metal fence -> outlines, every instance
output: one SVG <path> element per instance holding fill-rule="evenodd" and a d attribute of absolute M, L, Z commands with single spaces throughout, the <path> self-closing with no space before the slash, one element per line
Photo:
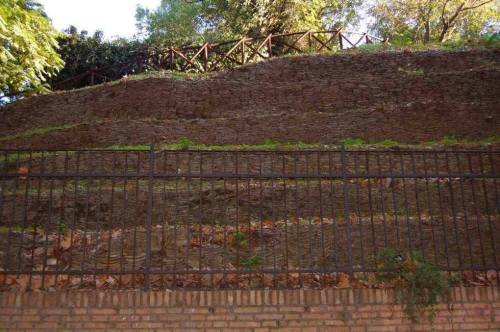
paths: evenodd
<path fill-rule="evenodd" d="M 337 150 L 319 151 L 165 151 L 97 150 L 55 151 L 1 150 L 0 156 L 0 275 L 27 276 L 30 283 L 37 281 L 43 287 L 65 280 L 83 285 L 97 282 L 136 287 L 263 287 L 328 283 L 329 276 L 349 275 L 376 272 L 379 268 L 374 259 L 385 247 L 420 252 L 425 259 L 447 271 L 499 271 L 499 203 L 496 166 L 500 164 L 500 151 L 492 149 L 474 150 L 348 150 L 341 147 Z"/>

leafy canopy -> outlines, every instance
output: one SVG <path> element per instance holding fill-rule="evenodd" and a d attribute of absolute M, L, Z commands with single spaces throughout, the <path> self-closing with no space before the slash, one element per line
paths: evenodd
<path fill-rule="evenodd" d="M 149 10 L 139 6 L 136 13 L 137 25 L 143 35 L 155 44 L 178 45 L 235 38 L 247 35 L 254 36 L 272 33 L 280 33 L 326 29 L 342 26 L 355 22 L 357 18 L 356 8 L 361 4 L 363 0 L 201 0 L 195 1 L 163 0 L 158 8 Z"/>
<path fill-rule="evenodd" d="M 54 29 L 42 10 L 40 5 L 35 2 L 23 0 L 1 0 L 0 5 L 0 95 L 6 95 L 21 91 L 43 91 L 47 89 L 46 80 L 63 67 L 64 63 L 57 52 L 58 45 L 56 39 L 58 32 Z"/>
<path fill-rule="evenodd" d="M 369 14 L 375 22 L 371 28 L 378 34 L 389 39 L 394 43 L 404 44 L 418 42 L 441 42 L 449 40 L 477 39 L 481 35 L 499 29 L 500 23 L 499 0 L 377 0 L 369 9 Z"/>
<path fill-rule="evenodd" d="M 86 30 L 80 31 L 74 26 L 70 26 L 64 33 L 57 37 L 57 41 L 60 46 L 58 52 L 66 64 L 64 68 L 55 76 L 52 78 L 51 83 L 64 81 L 78 75 L 86 72 L 92 69 L 105 67 L 116 64 L 125 63 L 131 63 L 135 59 L 136 53 L 142 46 L 142 42 L 135 40 L 131 41 L 123 38 L 120 38 L 109 41 L 105 39 L 102 31 L 97 31 L 90 36 Z M 80 84 L 72 87 L 81 87 L 86 85 L 85 81 Z M 135 68 L 128 68 L 132 70 Z"/>

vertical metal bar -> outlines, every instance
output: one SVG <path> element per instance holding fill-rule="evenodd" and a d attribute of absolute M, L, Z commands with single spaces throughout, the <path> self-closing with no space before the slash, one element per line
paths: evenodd
<path fill-rule="evenodd" d="M 494 237 L 496 233 L 496 228 L 492 222 L 490 214 L 489 199 L 487 189 L 486 180 L 483 176 L 482 182 L 483 188 L 483 193 L 485 202 L 486 212 L 489 227 L 490 235 L 490 240 L 492 248 L 494 262 L 496 271 L 497 283 L 500 284 L 500 280 L 499 278 L 500 274 L 500 270 L 499 263 L 497 257 L 496 246 Z M 480 167 L 481 175 L 485 176 L 482 154 L 480 154 Z M 491 164 L 491 173 L 495 176 L 495 169 L 493 164 Z M 493 184 L 495 188 L 495 193 L 497 193 L 496 186 L 496 178 L 493 179 Z M 494 214 L 494 215 L 497 222 L 494 224 L 498 224 L 498 213 Z M 491 154 L 488 155 L 491 156 Z"/>
<path fill-rule="evenodd" d="M 31 271 L 29 279 L 29 283 L 28 289 L 31 289 L 33 276 L 33 273 L 35 269 L 35 250 L 37 247 L 37 239 L 39 219 L 33 222 L 34 224 L 33 236 L 31 244 L 31 254 L 30 267 L 31 265 L 30 271 Z M 36 201 L 35 207 L 38 209 L 40 205 L 41 192 L 43 179 L 40 177 L 38 180 L 37 188 Z M 44 172 L 44 164 L 42 159 L 40 167 L 40 173 L 43 174 Z M 0 203 L 0 219 L 2 215 L 1 202 Z M 0 199 L 1 201 L 1 196 Z"/>
<path fill-rule="evenodd" d="M 479 239 L 481 256 L 482 267 L 486 267 L 486 262 L 484 244 L 483 233 L 480 220 L 481 218 L 478 207 L 477 194 L 476 196 L 475 178 L 470 179 L 470 184 L 473 202 L 474 211 L 476 216 L 476 221 Z M 472 163 L 471 158 L 471 154 L 467 152 L 468 165 L 471 176 L 473 173 Z"/>
<path fill-rule="evenodd" d="M 431 230 L 433 246 L 434 257 L 434 261 L 437 266 L 439 266 L 438 254 L 436 240 L 434 224 L 435 223 L 434 219 L 434 215 L 432 205 L 431 193 L 429 184 L 429 180 L 427 168 L 427 153 L 422 153 L 423 161 L 424 175 L 425 181 L 425 185 L 427 200 L 428 209 L 430 225 L 431 225 Z"/>
<path fill-rule="evenodd" d="M 385 207 L 385 203 L 384 186 L 382 182 L 383 177 L 382 176 L 382 172 L 379 153 L 375 152 L 376 158 L 376 160 L 378 173 L 379 191 L 381 207 L 383 220 L 384 240 L 384 248 L 387 248 L 388 246 L 387 225 L 387 221 Z"/>
<path fill-rule="evenodd" d="M 45 236 L 44 243 L 44 250 L 42 270 L 42 275 L 41 288 L 44 289 L 45 287 L 45 273 L 47 266 L 48 251 L 49 235 L 49 228 L 52 221 L 53 199 L 54 179 L 50 179 L 49 198 L 49 208 L 47 221 L 45 222 L 44 229 Z M 44 158 L 44 154 L 42 151 L 42 159 Z"/>
<path fill-rule="evenodd" d="M 64 177 L 62 181 L 62 191 L 60 199 L 61 200 L 60 209 L 60 213 L 58 222 L 57 237 L 57 245 L 60 247 L 57 249 L 61 250 L 63 249 L 61 246 L 61 238 L 63 231 L 63 227 L 66 228 L 65 217 L 65 205 L 66 183 L 66 177 Z M 57 255 L 56 260 L 56 272 L 55 276 L 54 285 L 57 284 L 58 279 L 59 275 L 60 265 L 59 255 Z M 66 176 L 68 171 L 68 165 L 69 159 L 68 161 L 69 156 L 66 150 L 64 160 L 64 176 Z"/>
<path fill-rule="evenodd" d="M 297 154 L 294 154 L 294 173 L 295 179 L 294 184 L 295 194 L 295 201 L 296 217 L 297 221 L 296 226 L 296 241 L 297 261 L 296 265 L 299 272 L 299 283 L 302 288 L 303 285 L 302 275 L 300 272 L 303 266 L 302 260 L 301 247 L 301 241 L 298 240 L 301 239 L 300 230 L 301 218 L 301 214 L 299 206 L 298 183 L 298 167 Z"/>
<path fill-rule="evenodd" d="M 202 251 L 204 235 L 203 231 L 202 218 L 203 211 L 202 208 L 203 201 L 202 196 L 202 188 L 204 179 L 203 176 L 203 153 L 199 151 L 199 176 L 200 174 L 199 183 L 199 189 L 198 193 L 199 197 L 199 207 L 198 212 L 199 232 L 198 265 L 198 269 L 201 273 L 202 269 Z"/>
<path fill-rule="evenodd" d="M 102 228 L 101 222 L 102 222 L 101 218 L 103 218 L 101 215 L 103 211 L 101 211 L 102 207 L 103 194 L 103 190 L 102 179 L 98 179 L 97 182 L 98 183 L 96 209 L 95 208 L 96 214 L 96 225 L 95 236 L 96 240 L 95 243 L 94 262 L 93 281 L 96 285 L 98 270 L 98 258 L 99 249 L 101 245 L 100 243 L 102 235 L 101 234 L 101 226 Z M 103 171 L 101 163 L 101 168 L 95 168 L 98 173 Z"/>
<path fill-rule="evenodd" d="M 271 202 L 272 220 L 271 218 L 272 226 L 272 233 L 273 267 L 273 285 L 275 285 L 277 280 L 276 279 L 276 273 L 278 268 L 277 265 L 277 253 L 276 249 L 278 241 L 277 240 L 277 233 L 276 228 L 277 218 L 275 206 L 276 194 L 276 190 L 274 177 L 271 177 Z M 274 169 L 274 155 L 270 153 L 270 168 L 271 166 L 270 174 L 274 176 L 275 174 Z"/>
<path fill-rule="evenodd" d="M 356 177 L 354 181 L 355 185 L 355 199 L 357 203 L 355 204 L 356 208 L 356 215 L 358 220 L 360 231 L 360 241 L 361 261 L 361 265 L 364 271 L 366 268 L 366 264 L 364 248 L 364 242 L 365 238 L 364 237 L 363 226 L 364 222 L 360 207 L 361 203 L 360 191 L 359 178 L 360 177 L 359 166 L 358 154 L 353 152 L 354 166 L 354 173 Z M 336 226 L 336 222 L 334 220 L 334 230 L 336 238 L 338 238 L 338 230 Z M 332 197 L 333 195 L 333 186 L 332 188 Z"/>
<path fill-rule="evenodd" d="M 239 220 L 239 181 L 238 177 L 239 173 L 239 162 L 238 153 L 234 153 L 235 162 L 234 160 L 235 182 L 235 201 L 236 223 L 236 230 L 235 234 L 238 236 L 240 235 Z M 240 270 L 240 240 L 237 240 L 235 244 L 236 244 L 236 265 L 238 270 Z M 239 275 L 237 272 L 236 277 L 237 283 L 239 283 Z"/>
<path fill-rule="evenodd" d="M 73 211 L 71 227 L 70 236 L 70 241 L 68 271 L 72 271 L 73 257 L 73 251 L 74 233 L 76 225 L 76 214 L 78 203 L 78 188 L 80 184 L 80 159 L 81 155 L 80 151 L 76 151 L 76 177 L 74 181 L 73 204 Z"/>
<path fill-rule="evenodd" d="M 317 152 L 317 168 L 316 173 L 317 179 L 319 183 L 318 187 L 319 193 L 319 207 L 320 229 L 320 236 L 322 260 L 321 266 L 323 271 L 323 277 L 321 281 L 323 284 L 326 273 L 326 264 L 325 241 L 324 229 L 323 210 L 323 198 L 322 181 L 320 163 L 321 165 L 321 159 L 320 152 Z"/>
<path fill-rule="evenodd" d="M 453 179 L 451 175 L 451 172 L 449 164 L 449 159 L 448 152 L 445 152 L 445 163 L 448 183 L 448 187 L 450 198 L 450 206 L 452 213 L 455 237 L 455 242 L 456 248 L 458 252 L 459 264 L 460 269 L 463 269 L 463 264 L 461 248 L 461 244 L 459 239 L 457 219 L 457 213 L 456 215 L 455 205 L 454 201 L 455 201 L 453 189 L 452 184 Z"/>
<path fill-rule="evenodd" d="M 218 230 L 217 228 L 218 226 L 216 221 L 215 218 L 211 218 L 210 226 L 211 230 L 211 238 L 216 241 L 216 237 L 218 234 Z M 214 201 L 217 202 L 217 195 L 215 189 L 215 185 L 214 181 L 215 181 L 213 177 L 211 177 L 210 180 L 210 194 L 215 196 L 214 197 Z M 212 155 L 210 159 L 210 173 L 212 176 L 215 172 L 215 167 L 214 156 Z M 210 275 L 210 284 L 213 289 L 215 287 L 214 282 L 214 275 L 212 272 Z M 218 204 L 217 210 L 216 208 L 217 213 L 221 212 Z M 212 209 L 213 211 L 213 206 Z"/>
<path fill-rule="evenodd" d="M 153 199 L 155 158 L 154 144 L 151 144 L 149 154 L 149 166 L 148 189 L 148 204 L 147 213 L 146 236 L 146 251 L 145 274 L 145 279 L 144 286 L 145 290 L 149 290 L 151 286 L 150 269 L 151 271 L 151 251 L 152 229 L 152 221 Z"/>
<path fill-rule="evenodd" d="M 247 181 L 247 208 L 248 230 L 248 252 L 250 256 L 253 256 L 252 253 L 253 250 L 252 245 L 251 237 L 253 233 L 252 228 L 252 222 L 251 203 L 250 205 L 251 199 L 251 184 L 250 180 L 251 174 L 251 163 L 250 156 L 247 152 L 246 157 L 247 155 L 247 176 L 248 174 Z"/>
<path fill-rule="evenodd" d="M 136 266 L 137 254 L 137 220 L 133 220 L 133 232 L 132 255 L 132 270 L 135 274 L 138 270 Z M 140 202 L 140 178 L 136 176 L 135 191 L 135 203 L 136 213 L 139 208 Z M 141 152 L 136 152 L 137 158 L 136 173 L 139 174 L 141 166 Z M 132 282 L 132 286 L 135 287 L 136 278 L 133 278 Z"/>
<path fill-rule="evenodd" d="M 223 182 L 224 204 L 223 208 L 224 212 L 223 223 L 223 260 L 222 258 L 223 264 L 223 273 L 222 282 L 225 283 L 227 275 L 228 255 L 228 230 L 227 226 L 228 222 L 227 215 L 227 204 L 228 206 L 227 198 L 228 194 L 227 185 L 227 179 L 226 175 L 227 170 L 226 159 L 226 153 L 222 154 L 223 160 Z"/>
<path fill-rule="evenodd" d="M 390 184 L 392 196 L 394 225 L 395 225 L 396 230 L 396 240 L 397 246 L 399 249 L 401 245 L 400 234 L 400 229 L 398 215 L 399 215 L 398 211 L 397 194 L 396 196 L 395 185 L 396 181 L 394 177 L 394 173 L 393 169 L 394 169 L 393 157 L 392 152 L 389 156 L 389 175 L 391 179 L 391 184 Z"/>
<path fill-rule="evenodd" d="M 365 153 L 365 164 L 366 174 L 367 178 L 366 178 L 368 190 L 368 204 L 369 210 L 372 240 L 372 246 L 373 254 L 377 256 L 378 250 L 378 246 L 376 233 L 375 229 L 373 205 L 372 200 L 372 189 L 371 182 L 370 159 L 370 154 L 367 150 Z"/>
<path fill-rule="evenodd" d="M 111 187 L 110 208 L 109 217 L 108 230 L 107 257 L 106 261 L 106 265 L 107 277 L 109 277 L 110 270 L 110 266 L 112 247 L 113 228 L 114 224 L 114 216 L 115 194 L 115 190 L 116 180 L 114 175 L 116 175 L 116 156 L 117 152 L 112 151 L 112 170 Z"/>
<path fill-rule="evenodd" d="M 120 249 L 120 271 L 119 282 L 121 285 L 123 280 L 122 276 L 124 269 L 124 263 L 125 259 L 124 250 L 124 242 L 126 231 L 125 233 L 126 221 L 129 214 L 127 211 L 127 207 L 128 185 L 128 177 L 125 175 L 123 183 L 123 192 L 121 214 L 121 226 Z M 124 162 L 124 170 L 123 174 L 128 176 L 128 153 L 129 152 L 125 151 Z"/>
<path fill-rule="evenodd" d="M 461 165 L 459 153 L 455 152 L 454 154 L 456 159 L 457 170 L 459 174 L 459 178 L 461 198 L 462 207 L 463 211 L 463 217 L 466 231 L 465 232 L 466 237 L 468 245 L 469 256 L 470 262 L 470 268 L 472 269 L 474 264 L 472 244 L 471 238 L 469 232 L 469 220 L 465 198 L 464 181 L 462 177 L 463 171 Z M 450 177 L 450 190 L 452 187 L 452 180 Z M 449 165 L 447 163 L 447 168 Z"/>
<path fill-rule="evenodd" d="M 284 262 L 286 274 L 286 286 L 289 287 L 289 262 L 288 249 L 289 251 L 288 244 L 288 223 L 287 200 L 286 165 L 285 155 L 283 152 L 282 157 L 282 165 L 283 187 L 283 205 L 284 209 L 283 216 L 284 223 L 285 249 L 285 262 Z"/>
<path fill-rule="evenodd" d="M 403 153 L 400 153 L 400 158 L 401 173 L 403 185 L 403 195 L 405 214 L 406 224 L 407 228 L 408 250 L 411 251 L 413 250 L 412 239 L 412 234 L 410 224 L 409 210 L 408 203 L 407 191 L 405 170 L 404 163 Z"/>
<path fill-rule="evenodd" d="M 266 263 L 266 259 L 265 250 L 263 239 L 263 232 L 264 230 L 263 225 L 264 221 L 263 208 L 263 195 L 262 162 L 262 155 L 263 154 L 259 153 L 259 207 L 259 224 L 260 228 L 259 233 L 259 237 L 260 257 L 262 257 L 263 262 L 264 263 L 259 266 L 261 271 L 262 272 L 264 264 Z"/>
<path fill-rule="evenodd" d="M 313 215 L 311 198 L 310 191 L 310 180 L 308 176 L 309 174 L 309 152 L 305 152 L 304 157 L 305 155 L 305 165 L 306 171 L 305 169 L 306 180 L 305 178 L 306 186 L 306 196 L 305 201 L 307 205 L 307 210 L 308 232 L 309 256 L 310 257 L 314 257 L 313 250 L 314 245 L 313 244 L 313 230 L 312 223 Z M 315 260 L 310 259 L 308 269 L 314 268 L 313 264 Z"/>
<path fill-rule="evenodd" d="M 495 164 L 493 161 L 493 154 L 491 146 L 488 150 L 488 159 L 490 166 L 491 170 L 491 174 L 493 177 L 493 186 L 495 193 L 495 208 L 493 209 L 496 217 L 497 221 L 496 225 L 498 225 L 498 220 L 499 220 L 498 216 L 500 215 L 500 201 L 498 193 L 497 182 L 497 173 L 496 169 Z M 496 264 L 497 285 L 500 286 L 500 270 L 498 267 L 498 260 L 497 262 L 495 258 Z M 495 227 L 494 226 L 495 234 L 499 234 L 497 232 L 497 228 Z"/>
<path fill-rule="evenodd" d="M 192 160 L 192 156 L 191 152 L 187 152 L 187 175 L 190 176 L 186 179 L 187 183 L 187 194 L 189 198 L 187 201 L 188 209 L 188 213 L 184 222 L 184 227 L 185 227 L 187 243 L 185 251 L 185 260 L 184 265 L 187 271 L 189 269 L 189 253 L 191 245 L 192 239 L 191 226 L 192 210 L 191 201 L 190 196 L 191 198 L 191 193 L 192 177 L 191 179 L 192 171 L 191 164 Z"/>
<path fill-rule="evenodd" d="M 448 225 L 447 219 L 445 220 L 444 210 L 443 205 L 443 200 L 440 183 L 441 179 L 438 177 L 436 180 L 436 184 L 438 196 L 438 203 L 441 221 L 442 230 L 443 234 L 443 239 L 445 252 L 446 264 L 447 269 L 450 270 L 450 259 L 448 241 L 448 237 L 447 233 L 448 231 L 447 227 Z M 437 176 L 438 174 L 439 176 L 438 154 L 434 152 L 434 170 Z"/>
<path fill-rule="evenodd" d="M 25 176 L 25 182 L 26 180 L 23 206 L 23 210 L 21 218 L 22 221 L 21 230 L 20 242 L 17 255 L 17 272 L 21 271 L 22 268 L 23 254 L 22 254 L 24 242 L 24 236 L 26 228 L 27 216 L 27 211 L 29 207 L 29 194 L 30 182 L 29 173 L 31 169 L 32 165 L 32 151 L 29 152 L 28 168 L 27 173 Z"/>
<path fill-rule="evenodd" d="M 175 178 L 175 199 L 174 216 L 173 220 L 174 226 L 174 235 L 173 233 L 174 245 L 177 241 L 178 234 L 177 230 L 179 217 L 179 207 L 180 203 L 179 192 L 179 178 L 182 171 L 179 166 L 179 153 L 175 151 L 175 172 L 178 174 Z M 177 275 L 178 267 L 177 269 L 178 254 L 178 250 L 174 250 L 173 255 L 174 262 L 173 265 L 173 271 L 174 273 L 173 282 L 174 288 L 177 284 Z"/>
<path fill-rule="evenodd" d="M 346 154 L 345 146 L 342 143 L 341 148 L 341 153 L 342 175 L 343 181 L 344 211 L 344 215 L 346 227 L 346 240 L 350 275 L 353 276 L 353 266 L 352 245 L 351 230 L 350 213 L 348 191 L 347 173 Z"/>
<path fill-rule="evenodd" d="M 166 217 L 166 212 L 168 208 L 166 189 L 166 180 L 162 180 L 162 191 L 160 201 L 160 208 L 161 210 L 159 224 L 161 228 L 160 257 L 160 266 L 161 280 L 161 284 L 162 290 L 165 286 L 164 281 L 164 259 L 168 257 L 167 247 L 166 243 L 167 239 L 165 235 Z M 163 174 L 167 174 L 167 152 L 163 152 L 163 165 L 161 169 Z"/>
<path fill-rule="evenodd" d="M 85 263 L 87 258 L 87 253 L 88 239 L 87 234 L 89 221 L 90 203 L 90 189 L 93 183 L 90 178 L 87 178 L 86 185 L 86 193 L 85 214 L 85 218 L 83 235 L 82 239 L 83 245 L 82 256 L 80 264 L 80 269 L 82 273 L 81 276 L 80 282 L 83 283 L 84 279 L 84 274 L 86 271 Z"/>
<path fill-rule="evenodd" d="M 9 263 L 10 264 L 12 240 L 13 235 L 12 232 L 12 228 L 16 221 L 16 217 L 17 197 L 18 185 L 19 177 L 15 177 L 14 180 L 12 199 L 11 216 L 11 220 L 7 220 L 8 226 L 8 230 L 7 243 L 5 255 L 5 262 L 4 271 L 10 271 Z M 20 153 L 18 150 L 16 153 L 16 161 L 15 166 L 17 171 L 19 168 L 20 157 Z"/>
<path fill-rule="evenodd" d="M 418 179 L 416 178 L 417 174 L 416 169 L 414 154 L 413 152 L 410 152 L 410 156 L 411 160 L 412 170 L 414 178 L 414 184 L 415 198 L 416 210 L 418 221 L 419 230 L 420 236 L 420 247 L 423 259 L 424 257 L 425 259 L 425 251 L 423 235 L 423 228 L 421 215 L 420 208 L 420 201 L 418 185 Z"/>

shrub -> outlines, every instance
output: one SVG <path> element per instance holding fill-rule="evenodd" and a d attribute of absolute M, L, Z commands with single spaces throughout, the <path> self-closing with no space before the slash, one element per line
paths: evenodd
<path fill-rule="evenodd" d="M 444 277 L 441 271 L 435 266 L 425 260 L 419 252 L 405 252 L 394 249 L 385 249 L 376 258 L 377 264 L 377 268 L 383 271 L 377 275 L 377 280 L 394 288 L 397 301 L 404 306 L 404 311 L 407 316 L 412 322 L 416 323 L 426 310 L 429 312 L 428 317 L 429 321 L 433 321 L 436 314 L 436 306 L 440 298 L 448 294 L 451 281 Z"/>

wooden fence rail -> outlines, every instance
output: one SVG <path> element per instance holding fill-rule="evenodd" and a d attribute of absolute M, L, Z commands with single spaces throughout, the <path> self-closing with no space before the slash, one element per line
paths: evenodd
<path fill-rule="evenodd" d="M 79 75 L 54 83 L 53 88 L 59 90 L 63 90 L 98 84 L 120 79 L 126 75 L 142 73 L 148 71 L 167 70 L 171 71 L 201 73 L 229 69 L 246 64 L 255 62 L 270 58 L 293 54 L 300 54 L 339 50 L 347 48 L 355 48 L 363 44 L 382 43 L 387 43 L 387 41 L 366 33 L 351 33 L 340 30 L 330 31 L 311 31 L 283 34 L 274 34 L 258 37 L 244 37 L 240 39 L 214 44 L 207 43 L 195 46 L 160 48 L 150 48 L 136 52 L 131 61 L 93 68 Z"/>

